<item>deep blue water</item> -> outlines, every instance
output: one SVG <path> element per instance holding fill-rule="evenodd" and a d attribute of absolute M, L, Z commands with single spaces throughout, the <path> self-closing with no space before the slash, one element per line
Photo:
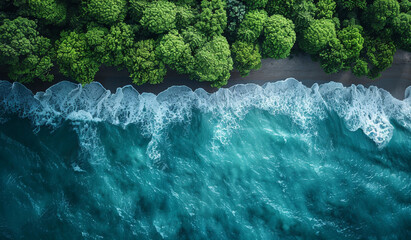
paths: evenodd
<path fill-rule="evenodd" d="M 130 86 L 119 89 L 114 95 L 96 83 L 84 87 L 68 82 L 58 83 L 43 93 L 33 94 L 21 85 L 0 81 L 0 239 L 268 239 L 411 239 L 411 88 L 406 89 L 406 100 L 397 100 L 384 90 L 373 87 L 353 86 L 347 88 L 335 82 L 308 88 L 292 78 L 285 81 L 263 85 L 239 85 L 210 94 L 202 90 L 192 91 L 185 87 L 173 87 L 158 95 L 144 93 L 140 94 Z"/>

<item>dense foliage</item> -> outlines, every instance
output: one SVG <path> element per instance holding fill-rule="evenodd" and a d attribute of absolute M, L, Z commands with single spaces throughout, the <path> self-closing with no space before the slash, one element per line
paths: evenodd
<path fill-rule="evenodd" d="M 265 38 L 263 44 L 263 55 L 266 57 L 278 59 L 285 58 L 289 55 L 292 48 L 296 40 L 296 34 L 294 30 L 294 25 L 291 20 L 287 19 L 280 15 L 272 15 L 266 22 L 264 32 L 264 36 Z"/>
<path fill-rule="evenodd" d="M 143 11 L 143 15 L 140 21 L 141 25 L 146 28 L 153 33 L 160 34 L 168 31 L 176 27 L 176 15 L 177 13 L 175 4 L 171 2 L 165 1 L 155 1 L 146 5 L 146 7 Z"/>
<path fill-rule="evenodd" d="M 51 48 L 51 44 L 49 39 L 41 36 L 37 30 L 37 26 L 35 22 L 26 18 L 19 17 L 13 20 L 6 19 L 0 27 L 0 62 L 9 66 L 9 78 L 15 81 L 28 82 L 35 78 L 38 78 L 44 81 L 51 81 L 54 76 L 49 74 L 49 70 L 53 66 L 49 52 Z"/>
<path fill-rule="evenodd" d="M 93 81 L 95 75 L 99 69 L 101 63 L 96 55 L 96 53 L 92 51 L 92 47 L 88 44 L 87 37 L 87 33 L 78 33 L 75 31 L 71 32 L 63 32 L 61 35 L 61 39 L 56 42 L 57 53 L 56 60 L 60 70 L 64 75 L 69 76 L 75 79 L 79 82 L 84 84 L 89 83 Z"/>
<path fill-rule="evenodd" d="M 241 76 L 247 76 L 251 70 L 255 69 L 259 69 L 261 66 L 261 56 L 259 46 L 258 44 L 242 42 L 240 41 L 236 41 L 232 46 L 231 52 L 233 57 L 234 63 L 235 68 L 240 72 Z"/>
<path fill-rule="evenodd" d="M 82 11 L 84 11 L 84 14 L 90 17 L 92 21 L 95 21 L 99 23 L 108 25 L 113 24 L 119 21 L 124 20 L 126 13 L 126 4 L 127 4 L 126 0 L 84 0 L 80 3 L 82 3 Z"/>
<path fill-rule="evenodd" d="M 264 28 L 265 23 L 267 18 L 267 14 L 265 11 L 261 10 L 253 10 L 255 11 L 251 11 L 245 15 L 245 18 L 241 23 L 239 27 L 237 35 L 239 40 L 247 42 L 256 42 L 257 40 L 260 36 Z"/>
<path fill-rule="evenodd" d="M 322 19 L 320 20 L 313 20 L 306 29 L 302 32 L 302 37 L 300 40 L 300 47 L 305 51 L 310 54 L 315 54 L 326 47 L 328 43 L 332 40 L 336 38 L 336 34 L 335 27 L 334 23 L 330 20 L 326 19 Z"/>
<path fill-rule="evenodd" d="M 129 55 L 127 59 L 126 65 L 129 72 L 131 73 L 130 76 L 135 84 L 140 85 L 145 83 L 156 84 L 162 82 L 163 79 L 167 71 L 163 62 L 159 60 L 155 52 L 155 41 L 151 39 L 147 40 L 142 40 L 136 43 L 129 51 Z"/>
<path fill-rule="evenodd" d="M 261 57 L 278 59 L 287 58 L 291 53 L 304 52 L 312 55 L 314 60 L 319 61 L 325 72 L 332 73 L 350 70 L 357 76 L 377 77 L 392 64 L 393 56 L 397 49 L 411 50 L 411 2 L 407 0 L 5 0 L 0 2 L 0 66 L 7 71 L 11 81 L 29 82 L 38 79 L 45 81 L 52 81 L 51 69 L 55 64 L 61 73 L 84 84 L 91 82 L 102 64 L 128 70 L 134 83 L 138 84 L 149 83 L 154 84 L 162 81 L 168 69 L 190 76 L 194 80 L 210 82 L 212 86 L 219 87 L 225 85 L 234 67 L 244 76 L 261 67 Z"/>
<path fill-rule="evenodd" d="M 167 34 L 162 37 L 157 47 L 157 54 L 163 61 L 166 64 L 171 68 L 175 70 L 180 73 L 190 73 L 194 62 L 194 58 L 193 58 L 191 49 L 189 44 L 185 42 L 183 37 L 175 30 Z"/>
<path fill-rule="evenodd" d="M 199 49 L 195 55 L 195 68 L 193 72 L 194 78 L 200 81 L 205 81 L 212 82 L 211 86 L 216 87 L 220 87 L 225 85 L 230 76 L 230 72 L 233 68 L 233 59 L 232 61 L 229 45 L 225 37 L 221 36 L 215 36 L 212 40 L 206 43 L 203 47 Z"/>

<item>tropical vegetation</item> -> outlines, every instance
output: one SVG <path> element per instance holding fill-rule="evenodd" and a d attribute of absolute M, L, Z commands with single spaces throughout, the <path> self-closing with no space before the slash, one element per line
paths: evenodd
<path fill-rule="evenodd" d="M 226 84 L 232 70 L 237 69 L 243 77 L 260 68 L 262 58 L 284 59 L 295 53 L 304 52 L 311 55 L 314 60 L 319 61 L 325 72 L 332 73 L 351 71 L 357 76 L 366 76 L 373 79 L 379 77 L 381 72 L 390 67 L 397 49 L 411 51 L 411 2 L 406 0 L 167 0 L 1 0 L 0 5 L 0 67 L 6 70 L 11 80 L 26 83 L 34 80 L 53 81 L 52 69 L 57 68 L 62 74 L 83 84 L 91 83 L 102 65 L 128 70 L 134 84 L 161 83 L 169 69 L 190 76 L 193 80 L 209 82 L 213 87 L 220 87 Z"/>

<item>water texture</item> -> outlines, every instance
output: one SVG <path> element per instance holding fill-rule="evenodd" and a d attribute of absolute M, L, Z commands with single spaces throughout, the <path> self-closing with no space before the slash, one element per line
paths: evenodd
<path fill-rule="evenodd" d="M 293 78 L 287 80 L 258 86 L 253 84 L 239 85 L 210 94 L 201 89 L 193 91 L 186 87 L 172 87 L 158 95 L 146 93 L 140 94 L 131 86 L 120 88 L 113 94 L 97 83 L 83 86 L 67 82 L 58 83 L 43 93 L 33 94 L 22 85 L 0 81 L 0 239 L 382 239 L 411 239 L 411 86 L 406 91 L 404 100 L 395 99 L 382 88 L 357 86 L 346 87 L 333 82 L 308 88 Z"/>

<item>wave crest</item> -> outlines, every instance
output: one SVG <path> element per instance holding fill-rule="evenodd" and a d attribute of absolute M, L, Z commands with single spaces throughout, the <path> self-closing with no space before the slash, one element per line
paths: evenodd
<path fill-rule="evenodd" d="M 237 125 L 237 121 L 242 118 L 253 109 L 260 109 L 275 115 L 286 115 L 291 117 L 295 123 L 304 128 L 311 128 L 313 120 L 324 119 L 331 112 L 335 112 L 342 119 L 349 130 L 354 131 L 360 129 L 379 146 L 383 146 L 391 140 L 394 129 L 390 121 L 395 121 L 407 129 L 411 131 L 411 87 L 406 88 L 405 94 L 406 98 L 402 101 L 395 98 L 385 90 L 374 87 L 365 88 L 361 85 L 345 87 L 340 83 L 331 82 L 320 85 L 316 84 L 309 88 L 292 78 L 282 81 L 267 83 L 262 86 L 254 84 L 241 84 L 228 88 L 223 88 L 214 93 L 209 93 L 202 89 L 193 90 L 184 86 L 174 86 L 157 95 L 150 93 L 140 93 L 130 85 L 120 88 L 113 94 L 99 83 L 95 82 L 84 86 L 65 81 L 57 83 L 44 92 L 34 94 L 20 83 L 10 83 L 6 81 L 0 81 L 0 119 L 3 123 L 9 119 L 10 114 L 17 114 L 21 117 L 31 119 L 35 126 L 58 126 L 63 120 L 80 121 L 104 121 L 116 125 L 125 126 L 129 124 L 138 123 L 142 125 L 144 133 L 150 136 L 155 140 L 170 123 L 183 122 L 190 120 L 194 109 L 210 114 L 218 120 L 218 124 L 215 129 L 216 136 L 223 142 Z"/>

